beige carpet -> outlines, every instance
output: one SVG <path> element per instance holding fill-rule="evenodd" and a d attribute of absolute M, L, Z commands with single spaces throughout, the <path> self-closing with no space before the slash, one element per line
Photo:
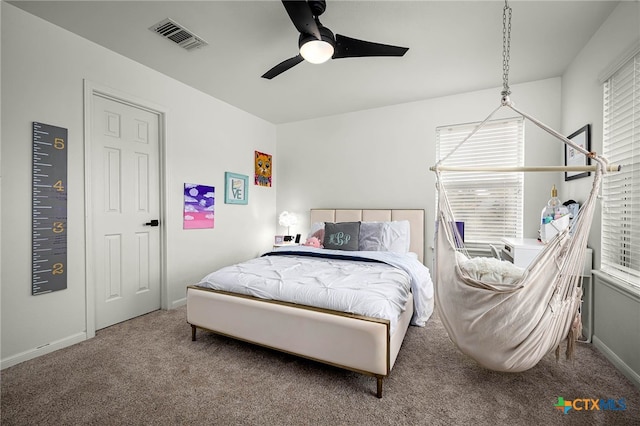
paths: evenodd
<path fill-rule="evenodd" d="M 640 425 L 640 391 L 590 345 L 579 344 L 574 362 L 559 361 L 549 354 L 538 366 L 524 373 L 512 374 L 492 372 L 479 367 L 455 349 L 437 318 L 431 319 L 425 328 L 410 327 L 393 371 L 385 381 L 383 400 L 375 397 L 375 379 L 200 331 L 196 343 L 192 341 L 184 307 L 173 311 L 158 311 L 100 331 L 95 338 L 4 370 L 1 374 L 1 425 L 239 425 L 383 425 L 387 424 L 418 425 Z M 554 408 L 560 396 L 566 400 L 589 399 L 624 399 L 626 411 L 569 411 L 566 415 Z"/>

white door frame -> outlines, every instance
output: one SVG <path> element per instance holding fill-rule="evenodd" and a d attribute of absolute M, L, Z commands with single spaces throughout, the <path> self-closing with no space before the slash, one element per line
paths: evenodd
<path fill-rule="evenodd" d="M 94 240 L 93 232 L 92 187 L 91 173 L 93 114 L 93 96 L 97 95 L 157 114 L 159 119 L 158 139 L 159 147 L 159 156 L 160 204 L 159 209 L 160 231 L 160 309 L 169 309 L 166 263 L 166 251 L 167 229 L 165 218 L 167 209 L 166 188 L 166 118 L 167 112 L 165 108 L 147 101 L 85 79 L 84 84 L 84 160 L 85 202 L 85 272 L 86 312 L 86 337 L 91 338 L 95 336 L 96 326 L 96 304 L 95 300 L 96 288 L 94 279 L 95 267 L 92 255 Z"/>

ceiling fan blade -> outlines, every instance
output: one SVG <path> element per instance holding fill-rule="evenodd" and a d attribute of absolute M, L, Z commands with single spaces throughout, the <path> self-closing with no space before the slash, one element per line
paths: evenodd
<path fill-rule="evenodd" d="M 316 39 L 321 40 L 320 32 L 313 16 L 313 14 L 306 0 L 281 0 L 290 18 L 297 30 L 301 33 L 310 34 L 316 37 Z"/>
<path fill-rule="evenodd" d="M 275 77 L 291 68 L 304 60 L 302 56 L 299 54 L 296 56 L 288 59 L 275 66 L 260 77 L 270 80 Z"/>
<path fill-rule="evenodd" d="M 338 34 L 335 35 L 335 52 L 332 59 L 354 57 L 381 56 L 402 56 L 409 50 L 408 48 L 389 45 L 365 41 L 352 38 Z"/>

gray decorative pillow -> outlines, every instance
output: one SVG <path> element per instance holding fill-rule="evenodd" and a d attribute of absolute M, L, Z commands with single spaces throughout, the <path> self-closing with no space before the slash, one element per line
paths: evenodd
<path fill-rule="evenodd" d="M 362 222 L 360 227 L 359 244 L 359 251 L 382 251 L 386 250 L 383 239 L 383 235 L 385 226 L 385 222 Z"/>
<path fill-rule="evenodd" d="M 339 223 L 325 222 L 325 231 L 323 244 L 325 249 L 345 250 L 358 251 L 360 227 L 360 222 L 341 222 Z"/>
<path fill-rule="evenodd" d="M 373 222 L 361 222 L 359 246 L 359 251 L 387 251 L 402 254 L 406 254 L 410 246 L 410 225 L 408 220 L 401 221 Z"/>

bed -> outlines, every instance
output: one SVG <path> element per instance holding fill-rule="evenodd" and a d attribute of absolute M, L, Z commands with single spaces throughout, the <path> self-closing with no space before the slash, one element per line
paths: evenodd
<path fill-rule="evenodd" d="M 428 270 L 424 265 L 424 210 L 392 209 L 388 210 L 312 209 L 310 213 L 311 226 L 325 223 L 329 226 L 361 222 L 370 226 L 374 223 L 394 224 L 408 222 L 408 253 L 402 255 L 378 251 L 365 252 L 303 247 L 282 247 L 255 259 L 215 271 L 205 277 L 202 282 L 187 287 L 187 322 L 191 325 L 192 341 L 196 340 L 198 328 L 345 369 L 375 377 L 377 381 L 376 396 L 382 398 L 383 379 L 388 376 L 395 362 L 409 325 L 424 325 L 433 311 L 433 289 Z M 386 308 L 374 309 L 374 314 L 361 314 L 352 305 L 362 305 L 349 299 L 346 307 L 339 304 L 323 306 L 309 302 L 298 300 L 297 289 L 275 297 L 285 279 L 280 272 L 290 268 L 279 263 L 293 260 L 296 264 L 291 275 L 303 282 L 314 280 L 325 273 L 318 272 L 317 262 L 348 264 L 343 275 L 352 280 L 352 268 L 389 268 L 378 276 L 406 278 L 408 284 L 399 284 L 391 287 L 401 287 L 402 298 L 397 295 L 378 297 L 383 304 L 387 298 L 399 307 L 397 316 L 378 313 Z M 240 268 L 243 272 L 241 281 L 261 279 L 266 283 L 269 274 L 278 275 L 278 283 L 273 289 L 247 290 L 221 286 L 221 282 L 235 273 Z M 263 277 L 256 275 L 261 263 L 269 264 L 272 270 Z M 336 279 L 324 285 L 324 289 L 338 285 Z M 316 271 L 314 277 L 306 277 L 307 271 Z M 331 261 L 323 260 L 326 255 Z M 360 294 L 359 290 L 351 293 Z"/>

